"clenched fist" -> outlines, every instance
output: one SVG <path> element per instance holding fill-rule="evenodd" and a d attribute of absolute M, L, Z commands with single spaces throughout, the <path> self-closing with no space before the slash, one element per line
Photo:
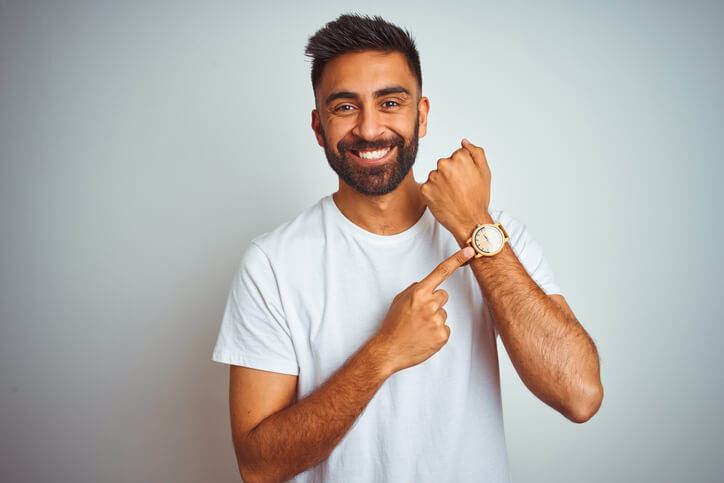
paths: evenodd
<path fill-rule="evenodd" d="M 421 185 L 420 190 L 422 196 L 431 212 L 438 221 L 455 236 L 461 247 L 470 235 L 477 224 L 490 223 L 488 208 L 490 199 L 491 174 L 483 149 L 463 139 L 460 147 L 448 158 L 438 159 L 437 169 L 430 172 L 427 181 Z"/>
<path fill-rule="evenodd" d="M 429 275 L 419 282 L 415 282 L 394 298 L 380 329 L 374 338 L 385 354 L 393 373 L 418 364 L 424 361 L 440 350 L 449 341 L 450 329 L 445 323 L 447 316 L 443 306 L 448 300 L 447 291 L 435 289 L 458 268 L 474 255 L 474 250 L 470 247 L 466 247 L 439 264 Z"/>

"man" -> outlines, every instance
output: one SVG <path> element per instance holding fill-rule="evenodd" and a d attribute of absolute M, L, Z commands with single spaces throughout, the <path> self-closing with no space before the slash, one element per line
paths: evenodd
<path fill-rule="evenodd" d="M 343 15 L 317 32 L 306 47 L 313 60 L 312 77 L 315 99 L 311 125 L 332 169 L 340 176 L 339 189 L 275 230 L 255 238 L 243 255 L 239 272 L 233 283 L 214 354 L 215 361 L 230 364 L 230 405 L 233 440 L 242 477 L 246 481 L 277 481 L 295 477 L 295 481 L 510 481 L 504 438 L 496 341 L 498 334 L 523 381 L 535 395 L 574 422 L 586 422 L 599 408 L 602 398 L 597 350 L 560 293 L 541 249 L 518 220 L 499 210 L 489 211 L 490 175 L 484 150 L 464 139 L 450 157 L 441 159 L 424 184 L 416 183 L 412 170 L 420 137 L 425 137 L 430 100 L 423 96 L 419 55 L 408 33 L 378 18 Z"/>

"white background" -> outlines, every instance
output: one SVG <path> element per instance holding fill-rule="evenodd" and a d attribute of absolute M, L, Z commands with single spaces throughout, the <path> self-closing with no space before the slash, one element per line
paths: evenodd
<path fill-rule="evenodd" d="M 428 136 L 422 140 L 415 172 L 418 182 L 465 137 L 485 148 L 492 173 L 492 208 L 502 208 L 523 221 L 542 246 L 569 303 L 599 347 L 605 396 L 602 408 L 590 422 L 576 426 L 536 399 L 524 386 L 501 350 L 501 368 L 507 441 L 515 482 L 647 482 L 722 481 L 722 339 L 722 174 L 724 6 L 719 2 L 476 2 L 432 6 L 419 2 L 327 2 L 323 3 L 0 1 L 0 480 L 16 482 L 238 482 L 228 420 L 228 367 L 210 361 L 230 283 L 249 239 L 280 224 L 334 190 L 338 184 L 309 128 L 313 99 L 304 47 L 309 35 L 343 12 L 379 14 L 413 32 L 421 52 L 424 94 L 431 99 Z"/>

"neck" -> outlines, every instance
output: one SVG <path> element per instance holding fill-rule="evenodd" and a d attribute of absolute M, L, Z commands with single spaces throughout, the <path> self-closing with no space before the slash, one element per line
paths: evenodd
<path fill-rule="evenodd" d="M 420 185 L 415 180 L 411 169 L 407 175 L 394 191 L 384 195 L 372 196 L 361 194 L 350 187 L 340 179 L 339 184 L 339 190 L 333 194 L 333 200 L 341 212 L 351 221 L 367 231 L 380 235 L 392 235 L 403 232 L 415 224 L 425 211 L 426 205 L 420 193 Z"/>

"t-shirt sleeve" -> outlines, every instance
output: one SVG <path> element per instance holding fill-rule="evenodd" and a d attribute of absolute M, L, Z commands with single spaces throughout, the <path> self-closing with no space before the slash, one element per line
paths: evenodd
<path fill-rule="evenodd" d="M 232 283 L 212 359 L 217 362 L 294 375 L 299 373 L 298 365 L 289 327 L 282 307 L 279 288 L 274 270 L 267 256 L 253 240 L 243 254 L 239 269 Z"/>
<path fill-rule="evenodd" d="M 543 291 L 546 295 L 557 294 L 562 294 L 561 289 L 555 281 L 553 272 L 547 260 L 544 255 L 541 245 L 535 240 L 522 222 L 508 214 L 500 211 L 497 221 L 501 223 L 503 227 L 510 237 L 509 242 L 513 251 L 518 258 L 521 264 L 530 276 Z"/>

